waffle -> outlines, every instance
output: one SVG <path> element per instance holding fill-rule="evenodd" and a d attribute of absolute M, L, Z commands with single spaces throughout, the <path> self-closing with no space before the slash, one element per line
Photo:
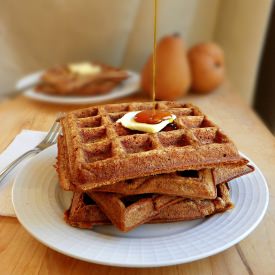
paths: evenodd
<path fill-rule="evenodd" d="M 189 200 L 191 199 L 184 200 L 184 199 L 171 206 L 168 206 L 160 211 L 161 212 L 150 221 L 153 223 L 160 223 L 181 221 L 192 220 L 201 218 L 218 213 L 220 213 L 232 208 L 233 208 L 233 204 L 230 199 L 229 189 L 227 184 L 224 183 L 217 186 L 217 193 L 218 195 L 216 199 L 212 200 Z"/>
<path fill-rule="evenodd" d="M 157 175 L 118 182 L 112 185 L 107 185 L 93 189 L 94 191 L 105 192 L 112 192 L 130 195 L 146 193 L 159 193 L 186 197 L 207 198 L 211 199 L 216 197 L 216 191 L 215 184 L 213 180 L 213 176 L 210 169 L 205 169 L 198 172 L 196 171 L 183 171 L 175 173 Z M 66 165 L 67 156 L 63 137 L 59 135 L 58 144 L 58 164 L 57 166 L 60 184 L 63 189 L 68 190 L 75 190 L 75 186 L 71 184 L 69 174 L 71 173 Z M 218 177 L 221 177 L 220 173 Z"/>
<path fill-rule="evenodd" d="M 104 213 L 112 222 L 116 227 L 122 231 L 126 232 L 151 219 L 158 214 L 161 209 L 164 208 L 181 200 L 180 197 L 164 195 L 150 194 L 143 194 L 139 195 L 127 196 L 121 194 L 98 192 L 91 192 L 86 192 L 96 203 Z"/>
<path fill-rule="evenodd" d="M 69 191 L 73 191 L 75 190 L 75 186 L 71 181 L 71 175 L 69 167 L 67 150 L 66 150 L 64 138 L 62 135 L 59 135 L 57 144 L 58 146 L 58 151 L 56 168 L 58 175 L 59 179 L 59 183 L 62 188 L 63 189 Z"/>
<path fill-rule="evenodd" d="M 159 223 L 190 220 L 201 218 L 221 212 L 223 212 L 233 207 L 233 205 L 231 201 L 227 184 L 221 184 L 217 186 L 218 192 L 218 197 L 213 200 L 198 200 L 182 199 L 175 203 L 161 209 L 158 214 L 146 223 Z M 73 226 L 81 228 L 91 228 L 96 225 L 110 224 L 111 222 L 96 204 L 87 194 L 80 192 L 75 192 L 70 209 L 66 211 L 65 218 L 67 223 Z"/>
<path fill-rule="evenodd" d="M 107 185 L 93 189 L 93 191 L 118 193 L 126 195 L 131 195 L 147 193 L 154 193 L 181 196 L 186 198 L 207 199 L 212 199 L 216 198 L 216 185 L 220 183 L 226 182 L 235 178 L 253 171 L 253 167 L 248 165 L 231 167 L 220 167 L 213 169 L 192 170 L 178 171 L 173 173 L 157 175 L 123 181 L 111 185 Z M 61 187 L 66 190 L 75 190 L 75 186 L 71 184 L 68 176 L 70 172 L 66 164 L 67 155 L 66 154 L 67 151 L 65 147 L 64 138 L 60 135 L 58 142 L 58 171 Z"/>
<path fill-rule="evenodd" d="M 216 168 L 212 170 L 213 178 L 214 182 L 217 184 L 228 182 L 234 179 L 252 172 L 255 170 L 253 166 L 249 165 L 242 165 L 244 166 L 226 167 Z"/>
<path fill-rule="evenodd" d="M 93 75 L 82 75 L 74 73 L 69 70 L 68 66 L 57 66 L 52 68 L 48 70 L 43 74 L 41 79 L 41 83 L 36 86 L 36 91 L 39 92 L 51 94 L 66 95 L 93 95 L 106 93 L 112 90 L 116 86 L 128 77 L 128 72 L 113 67 L 100 64 L 101 72 Z"/>
<path fill-rule="evenodd" d="M 99 225 L 108 224 L 110 223 L 109 219 L 106 216 L 99 208 L 96 204 L 86 193 L 82 192 L 74 192 L 73 197 L 70 208 L 65 212 L 65 219 L 67 223 L 73 226 L 81 228 L 91 228 L 95 225 Z"/>
<path fill-rule="evenodd" d="M 232 141 L 194 105 L 172 102 L 157 102 L 156 109 L 162 110 L 169 110 L 177 116 L 173 127 L 168 126 L 161 132 L 152 134 L 134 131 L 124 128 L 120 123 L 116 123 L 117 119 L 121 118 L 126 112 L 131 111 L 143 110 L 152 108 L 152 102 L 148 103 L 132 103 L 97 106 L 71 112 L 64 117 L 61 122 L 66 145 L 67 165 L 71 181 L 85 191 L 105 185 L 112 184 L 124 180 L 165 173 L 169 173 L 181 170 L 197 170 L 227 165 L 243 165 L 248 162 L 241 157 Z M 66 182 L 61 182 L 61 186 L 66 186 Z"/>
<path fill-rule="evenodd" d="M 221 167 L 213 169 L 191 170 L 180 171 L 172 173 L 145 177 L 141 178 L 124 181 L 111 185 L 106 185 L 93 190 L 97 192 L 111 192 L 129 195 L 151 193 L 166 194 L 185 197 L 185 198 L 206 199 L 212 199 L 216 198 L 216 185 L 233 179 L 251 172 L 255 169 L 249 165 L 243 165 L 245 166 L 229 167 Z"/>

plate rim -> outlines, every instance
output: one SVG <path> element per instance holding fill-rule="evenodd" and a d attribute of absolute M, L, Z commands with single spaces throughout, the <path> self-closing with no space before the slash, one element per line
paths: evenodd
<path fill-rule="evenodd" d="M 239 236 L 233 240 L 215 249 L 209 249 L 209 251 L 204 253 L 200 253 L 195 256 L 194 255 L 184 257 L 184 259 L 171 259 L 160 262 L 152 263 L 126 263 L 108 260 L 104 261 L 105 260 L 92 259 L 89 257 L 83 257 L 67 250 L 62 249 L 57 246 L 54 246 L 48 243 L 38 236 L 39 234 L 34 233 L 30 227 L 21 220 L 20 213 L 19 216 L 15 204 L 14 195 L 16 188 L 17 183 L 20 179 L 20 176 L 25 167 L 30 166 L 32 162 L 34 162 L 36 157 L 37 157 L 42 153 L 57 145 L 53 145 L 41 152 L 37 155 L 30 159 L 20 170 L 16 176 L 14 182 L 12 190 L 12 201 L 16 215 L 16 217 L 20 223 L 31 236 L 44 245 L 60 253 L 73 258 L 87 262 L 109 266 L 126 267 L 144 268 L 151 267 L 155 267 L 170 266 L 180 264 L 188 263 L 209 257 L 217 254 L 224 251 L 238 243 L 242 240 L 246 238 L 251 232 L 253 232 L 263 219 L 266 213 L 268 207 L 269 201 L 269 190 L 267 182 L 262 172 L 256 164 L 248 157 L 244 154 L 240 152 L 241 155 L 249 160 L 249 161 L 255 168 L 263 182 L 262 182 L 265 193 L 265 203 L 260 214 L 255 222 Z"/>

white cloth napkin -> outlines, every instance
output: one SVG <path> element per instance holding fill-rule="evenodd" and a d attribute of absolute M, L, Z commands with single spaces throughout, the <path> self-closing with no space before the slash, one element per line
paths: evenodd
<path fill-rule="evenodd" d="M 15 138 L 11 143 L 0 155 L 0 171 L 6 167 L 10 163 L 18 157 L 27 151 L 35 147 L 45 137 L 46 133 L 37 131 L 27 130 L 22 130 Z M 31 157 L 29 157 L 20 164 L 9 174 L 6 177 L 0 185 L 0 216 L 10 216 L 15 217 L 15 213 L 13 207 L 11 195 L 13 183 L 15 177 L 18 172 L 23 166 Z"/>

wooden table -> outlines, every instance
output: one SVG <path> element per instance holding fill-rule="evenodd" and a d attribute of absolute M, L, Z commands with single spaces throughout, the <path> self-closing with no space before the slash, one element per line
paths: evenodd
<path fill-rule="evenodd" d="M 219 254 L 193 263 L 161 268 L 149 268 L 141 269 L 112 267 L 83 262 L 58 253 L 41 244 L 28 234 L 15 218 L 5 217 L 0 217 L 0 274 L 112 274 L 166 274 L 262 274 L 275 274 L 275 188 L 273 184 L 275 177 L 275 139 L 251 109 L 243 103 L 241 99 L 235 94 L 227 83 L 217 92 L 207 96 L 189 96 L 184 99 L 185 102 L 192 102 L 200 107 L 231 136 L 241 151 L 254 160 L 263 172 L 269 184 L 270 196 L 270 201 L 267 213 L 259 226 L 245 239 L 233 247 Z M 52 123 L 58 111 L 68 111 L 78 107 L 72 106 L 62 106 L 35 102 L 20 96 L 0 103 L 0 153 L 22 129 L 47 130 Z M 141 100 L 146 100 L 142 95 L 124 99 L 122 101 Z"/>

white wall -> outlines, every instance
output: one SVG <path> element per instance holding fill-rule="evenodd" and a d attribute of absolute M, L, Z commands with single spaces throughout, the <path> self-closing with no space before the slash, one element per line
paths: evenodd
<path fill-rule="evenodd" d="M 140 70 L 146 59 L 151 52 L 152 46 L 153 0 L 82 0 L 78 1 L 70 0 L 27 0 L 23 1 L 9 0 L 10 1 L 0 0 L 0 94 L 10 93 L 16 80 L 25 74 L 55 64 L 87 59 L 100 61 L 136 70 Z M 269 12 L 272 0 L 159 0 L 159 37 L 176 32 L 181 33 L 188 47 L 202 41 L 215 40 L 220 43 L 225 50 L 227 63 L 228 74 L 237 90 L 249 103 L 252 99 L 256 73 Z"/>
<path fill-rule="evenodd" d="M 218 14 L 214 36 L 214 39 L 224 48 L 226 55 L 226 62 L 228 75 L 232 83 L 236 90 L 247 102 L 251 104 L 253 99 L 255 83 L 265 35 L 266 28 L 272 3 L 272 0 L 221 0 L 220 7 Z"/>

